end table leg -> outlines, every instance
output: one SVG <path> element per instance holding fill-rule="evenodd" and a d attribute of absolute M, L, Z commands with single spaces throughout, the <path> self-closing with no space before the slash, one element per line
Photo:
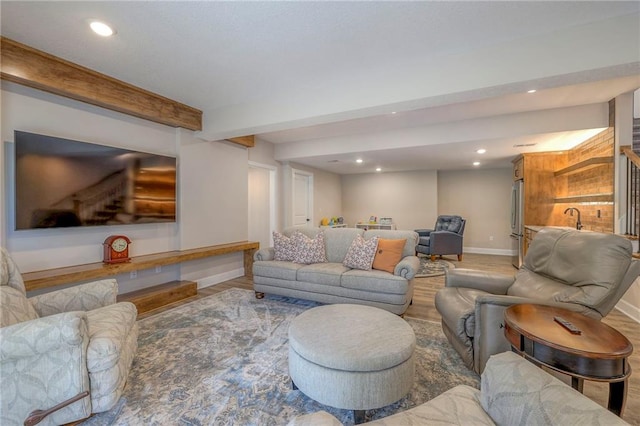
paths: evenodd
<path fill-rule="evenodd" d="M 581 393 L 583 393 L 584 383 L 584 379 L 579 378 L 572 376 L 571 379 L 571 387 Z"/>
<path fill-rule="evenodd" d="M 608 409 L 613 413 L 621 417 L 625 406 L 627 393 L 627 380 L 617 382 L 613 382 L 609 384 L 609 392 Z"/>
<path fill-rule="evenodd" d="M 353 410 L 354 418 L 354 424 L 360 424 L 365 422 L 365 410 Z"/>

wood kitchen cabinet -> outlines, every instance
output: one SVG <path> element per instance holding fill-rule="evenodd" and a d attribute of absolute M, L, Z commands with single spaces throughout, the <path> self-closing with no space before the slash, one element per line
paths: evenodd
<path fill-rule="evenodd" d="M 546 152 L 542 153 L 530 153 L 522 154 L 513 160 L 514 167 L 513 176 L 520 175 L 523 182 L 523 219 L 524 225 L 555 225 L 552 219 L 555 202 L 556 192 L 554 173 L 558 168 L 558 164 L 562 164 L 565 154 L 564 152 Z"/>

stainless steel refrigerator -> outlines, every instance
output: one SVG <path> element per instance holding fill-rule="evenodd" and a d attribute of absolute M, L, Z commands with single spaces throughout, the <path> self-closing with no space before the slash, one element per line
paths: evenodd
<path fill-rule="evenodd" d="M 512 253 L 515 253 L 512 257 L 512 264 L 517 268 L 521 267 L 523 260 L 523 242 L 524 234 L 523 211 L 524 202 L 523 201 L 523 180 L 518 180 L 513 183 L 511 198 L 511 232 L 510 236 L 512 243 Z"/>

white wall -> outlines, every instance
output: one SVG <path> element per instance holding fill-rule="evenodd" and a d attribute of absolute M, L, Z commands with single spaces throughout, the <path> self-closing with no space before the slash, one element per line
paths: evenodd
<path fill-rule="evenodd" d="M 438 214 L 457 214 L 467 219 L 464 235 L 464 246 L 466 252 L 478 252 L 505 255 L 509 255 L 511 251 L 511 242 L 509 238 L 510 228 L 510 200 L 512 180 L 512 169 L 477 169 L 461 171 L 444 171 L 438 172 Z"/>
<path fill-rule="evenodd" d="M 437 204 L 437 171 L 412 171 L 408 172 L 378 173 L 346 175 L 342 175 L 342 202 L 345 220 L 351 228 L 359 221 L 368 221 L 370 216 L 383 217 L 391 217 L 398 229 L 406 229 L 429 228 L 433 226 L 438 215 Z"/>
<path fill-rule="evenodd" d="M 223 142 L 203 142 L 193 137 L 193 132 L 180 130 L 3 81 L 2 86 L 2 139 L 0 185 L 2 192 L 0 215 L 0 243 L 8 249 L 22 272 L 97 262 L 102 261 L 102 243 L 109 234 L 124 234 L 132 238 L 131 255 L 136 256 L 159 252 L 247 240 L 247 148 Z M 19 130 L 155 153 L 178 157 L 178 218 L 176 223 L 14 231 L 13 180 L 13 130 Z M 242 274 L 242 253 L 163 267 L 161 274 L 154 271 L 140 271 L 138 278 L 131 280 L 128 276 L 117 276 L 121 293 L 175 279 L 205 279 L 209 282 Z"/>

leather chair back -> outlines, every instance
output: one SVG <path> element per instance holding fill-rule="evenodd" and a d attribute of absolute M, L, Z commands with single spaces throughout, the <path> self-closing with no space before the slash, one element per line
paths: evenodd
<path fill-rule="evenodd" d="M 632 260 L 632 243 L 624 238 L 613 234 L 548 228 L 544 228 L 537 235 L 528 249 L 522 268 L 518 272 L 514 283 L 508 290 L 508 295 L 535 298 L 563 302 L 579 304 L 589 309 L 585 314 L 601 319 L 609 312 L 635 279 L 640 272 L 640 262 Z"/>

